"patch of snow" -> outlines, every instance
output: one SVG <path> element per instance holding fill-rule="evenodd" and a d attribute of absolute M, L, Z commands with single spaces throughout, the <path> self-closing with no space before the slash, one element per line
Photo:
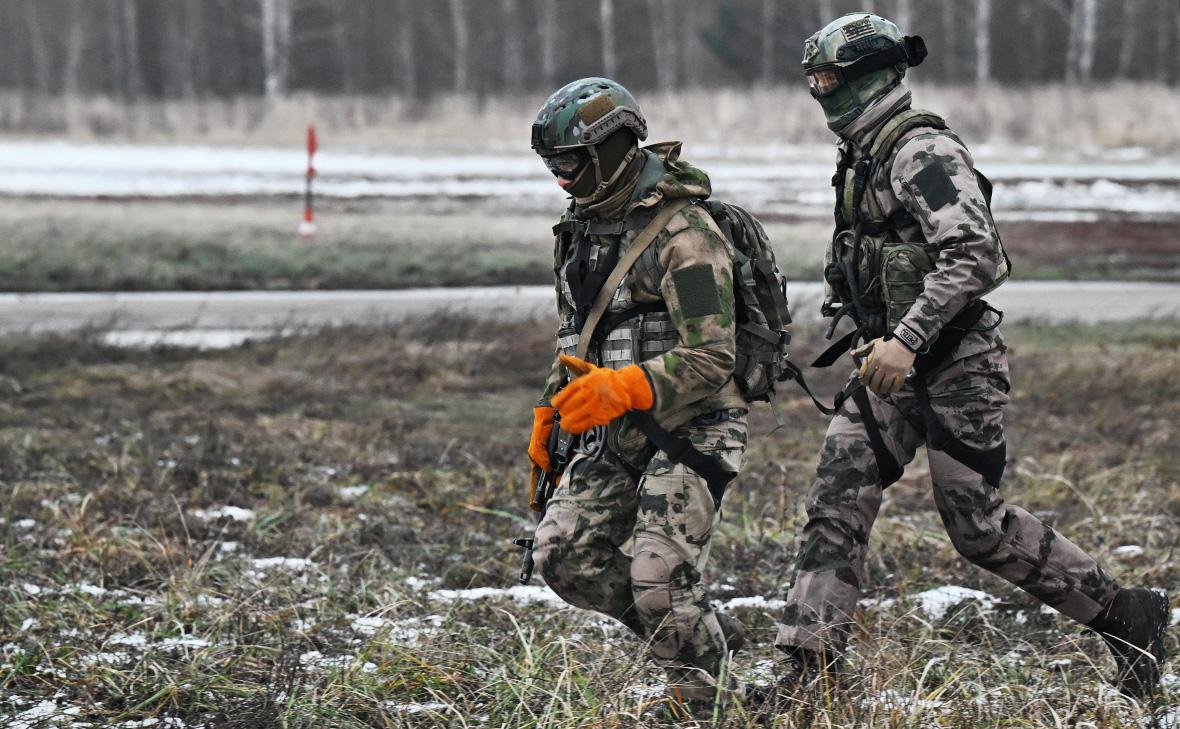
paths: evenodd
<path fill-rule="evenodd" d="M 948 585 L 928 590 L 909 596 L 910 600 L 917 602 L 922 611 L 931 619 L 937 620 L 943 617 L 948 610 L 967 600 L 977 600 L 985 610 L 991 609 L 998 601 L 995 597 L 981 591 L 954 585 Z"/>
<path fill-rule="evenodd" d="M 306 558 L 274 557 L 270 558 L 260 558 L 251 560 L 252 566 L 259 570 L 282 569 L 290 571 L 303 571 L 316 569 L 319 566 L 313 561 Z"/>
<path fill-rule="evenodd" d="M 404 584 L 409 588 L 413 590 L 424 590 L 430 587 L 434 582 L 431 580 L 416 576 L 409 576 L 404 580 Z"/>
<path fill-rule="evenodd" d="M 119 633 L 110 637 L 106 642 L 113 645 L 122 645 L 134 647 L 143 647 L 147 645 L 148 641 L 146 636 L 142 633 L 128 634 Z"/>
<path fill-rule="evenodd" d="M 389 623 L 390 627 L 389 638 L 395 642 L 409 646 L 419 645 L 424 639 L 430 636 L 443 626 L 447 619 L 440 615 L 429 615 L 429 616 L 413 618 L 395 623 Z"/>
<path fill-rule="evenodd" d="M 1066 658 L 1061 658 L 1050 661 L 1047 665 L 1053 668 L 1064 668 L 1072 665 L 1072 659 Z"/>
<path fill-rule="evenodd" d="M 1175 625 L 1180 623 L 1180 608 L 1173 608 L 1171 611 L 1171 624 Z"/>
<path fill-rule="evenodd" d="M 21 588 L 28 594 L 33 595 L 37 595 L 41 593 L 42 589 L 37 585 L 30 583 L 22 583 Z"/>
<path fill-rule="evenodd" d="M 738 608 L 759 608 L 767 610 L 782 610 L 786 605 L 785 600 L 779 599 L 768 599 L 763 596 L 748 596 L 733 598 L 715 605 L 715 609 L 725 612 Z"/>
<path fill-rule="evenodd" d="M 232 554 L 237 552 L 240 547 L 240 543 L 236 541 L 226 541 L 220 543 L 218 546 L 218 552 L 222 554 Z"/>
<path fill-rule="evenodd" d="M 36 520 L 29 518 L 24 518 L 13 523 L 13 526 L 18 529 L 28 530 L 34 528 L 37 524 Z"/>
<path fill-rule="evenodd" d="M 352 619 L 351 624 L 354 631 L 363 635 L 371 636 L 383 629 L 395 626 L 393 622 L 383 618 L 371 616 L 358 616 Z"/>
<path fill-rule="evenodd" d="M 39 621 L 34 618 L 26 618 L 22 623 L 18 632 L 26 633 L 39 627 Z"/>
<path fill-rule="evenodd" d="M 158 644 L 164 648 L 176 648 L 180 647 L 189 648 L 201 648 L 208 647 L 212 644 L 203 639 L 190 636 L 183 636 L 181 637 L 174 637 L 162 639 Z"/>
<path fill-rule="evenodd" d="M 349 500 L 357 499 L 365 495 L 369 491 L 370 486 L 366 484 L 341 487 L 337 490 L 340 497 Z"/>
<path fill-rule="evenodd" d="M 256 518 L 255 512 L 251 510 L 234 506 L 226 506 L 207 509 L 199 509 L 189 512 L 194 517 L 203 521 L 214 521 L 223 518 L 228 518 L 233 521 L 247 522 L 252 521 Z"/>
<path fill-rule="evenodd" d="M 430 599 L 446 602 L 503 598 L 521 604 L 537 603 L 562 608 L 572 607 L 546 587 L 526 585 L 516 585 L 508 588 L 497 588 L 487 587 L 453 590 L 436 590 L 427 594 Z"/>
<path fill-rule="evenodd" d="M 406 703 L 387 702 L 385 706 L 389 711 L 401 714 L 414 714 L 437 711 L 445 711 L 451 707 L 446 704 L 437 702 L 419 703 L 414 702 Z"/>
<path fill-rule="evenodd" d="M 1144 548 L 1137 545 L 1126 545 L 1115 548 L 1111 553 L 1116 556 L 1129 558 L 1141 556 L 1144 552 Z"/>
<path fill-rule="evenodd" d="M 44 700 L 9 719 L 10 723 L 5 724 L 6 729 L 42 729 L 56 725 L 61 726 L 63 721 L 69 721 L 69 717 L 77 716 L 82 712 L 80 707 L 61 707 L 53 700 Z"/>
<path fill-rule="evenodd" d="M 84 656 L 78 658 L 79 662 L 85 665 L 106 664 L 120 664 L 125 663 L 130 660 L 129 654 L 119 651 L 114 652 L 101 652 Z"/>

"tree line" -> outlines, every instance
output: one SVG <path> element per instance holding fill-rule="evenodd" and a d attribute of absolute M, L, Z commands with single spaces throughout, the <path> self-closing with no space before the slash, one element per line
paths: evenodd
<path fill-rule="evenodd" d="M 1021 84 L 1051 82 L 1086 84 L 1123 80 L 1180 84 L 1180 0 L 582 0 L 0 0 L 0 88 L 46 95 L 104 95 L 130 99 L 278 96 L 305 91 L 347 94 L 396 94 L 420 98 L 452 92 L 488 95 L 553 88 L 567 80 L 587 75 L 609 75 L 637 89 L 672 90 L 689 86 L 798 83 L 802 40 L 819 26 L 847 11 L 870 9 L 893 18 L 906 33 L 925 36 L 931 55 L 920 76 L 925 82 Z"/>

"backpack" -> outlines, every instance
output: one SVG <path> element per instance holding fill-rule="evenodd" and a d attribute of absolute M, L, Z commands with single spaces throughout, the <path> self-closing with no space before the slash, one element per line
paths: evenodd
<path fill-rule="evenodd" d="M 701 203 L 733 246 L 736 252 L 733 271 L 736 324 L 736 357 L 733 377 L 745 399 L 749 401 L 768 401 L 774 406 L 775 385 L 791 368 L 787 356 L 787 347 L 791 340 L 791 334 L 787 328 L 792 320 L 789 312 L 785 277 L 777 266 L 768 236 L 759 221 L 742 207 L 714 200 L 706 200 Z"/>

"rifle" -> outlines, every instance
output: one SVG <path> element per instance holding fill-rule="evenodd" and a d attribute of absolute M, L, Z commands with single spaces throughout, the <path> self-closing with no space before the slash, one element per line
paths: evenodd
<path fill-rule="evenodd" d="M 560 428 L 560 415 L 555 412 L 553 426 L 547 446 L 550 458 L 550 469 L 541 473 L 529 507 L 538 514 L 537 523 L 543 518 L 549 501 L 571 456 L 578 437 Z M 534 566 L 533 551 L 535 532 L 533 537 L 512 539 L 514 545 L 525 550 L 519 577 L 520 584 L 529 584 Z"/>

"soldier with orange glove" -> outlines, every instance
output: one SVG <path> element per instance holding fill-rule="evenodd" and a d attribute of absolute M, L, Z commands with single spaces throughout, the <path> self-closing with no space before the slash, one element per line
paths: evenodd
<path fill-rule="evenodd" d="M 561 322 L 554 365 L 537 409 L 529 451 L 535 474 L 552 467 L 545 447 L 555 423 L 578 438 L 574 454 L 547 506 L 535 538 L 535 562 L 548 585 L 568 603 L 615 617 L 649 642 L 653 658 L 667 669 L 673 707 L 711 711 L 715 697 L 737 686 L 718 686 L 724 659 L 742 643 L 741 625 L 711 610 L 701 579 L 710 539 L 719 522 L 722 487 L 656 446 L 644 432 L 645 418 L 682 443 L 686 441 L 729 480 L 743 465 L 746 437 L 746 403 L 732 378 L 735 359 L 735 311 L 732 274 L 734 248 L 698 201 L 710 195 L 708 176 L 680 160 L 678 142 L 641 147 L 647 125 L 633 97 L 616 82 L 591 77 L 565 86 L 546 101 L 533 128 L 533 146 L 573 202 L 555 231 L 556 294 Z M 643 252 L 612 291 L 606 281 L 633 243 Z M 601 290 L 610 301 L 595 331 L 583 332 Z M 649 226 L 658 232 L 646 249 L 636 242 Z"/>

